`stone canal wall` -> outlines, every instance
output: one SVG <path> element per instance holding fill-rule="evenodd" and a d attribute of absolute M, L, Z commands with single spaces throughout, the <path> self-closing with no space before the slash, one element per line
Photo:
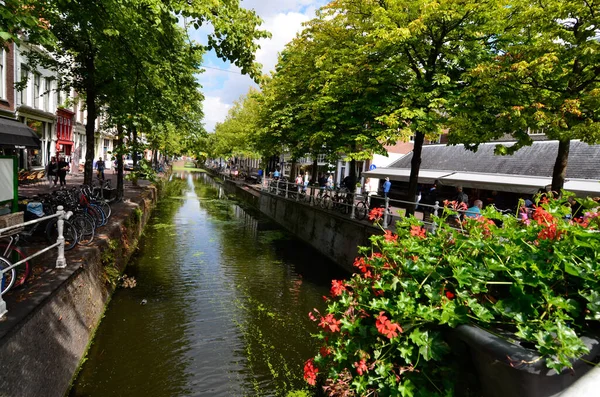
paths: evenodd
<path fill-rule="evenodd" d="M 157 199 L 157 189 L 151 185 L 143 188 L 131 188 L 130 199 L 113 207 L 113 213 L 108 224 L 99 230 L 101 234 L 94 239 L 93 247 L 78 247 L 66 253 L 68 267 L 64 269 L 52 269 L 45 272 L 25 292 L 29 294 L 20 303 L 14 298 L 7 297 L 8 314 L 0 323 L 0 397 L 63 396 L 68 389 L 97 327 L 116 284 L 117 278 L 126 265 L 136 246 Z M 44 258 L 52 263 L 53 258 Z"/>
<path fill-rule="evenodd" d="M 235 193 L 238 198 L 256 208 L 297 237 L 309 244 L 340 266 L 350 272 L 354 271 L 352 264 L 358 253 L 358 246 L 364 246 L 369 245 L 368 237 L 381 231 L 369 224 L 351 219 L 308 204 L 286 199 L 282 197 L 260 192 L 246 185 L 225 179 L 224 186 L 228 192 Z"/>

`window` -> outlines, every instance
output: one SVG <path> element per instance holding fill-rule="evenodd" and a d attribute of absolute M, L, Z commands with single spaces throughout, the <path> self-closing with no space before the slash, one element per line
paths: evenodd
<path fill-rule="evenodd" d="M 34 73 L 34 83 L 33 100 L 34 108 L 39 108 L 40 97 L 41 91 L 41 75 L 38 73 Z"/>
<path fill-rule="evenodd" d="M 0 98 L 4 98 L 6 97 L 5 88 L 5 80 L 6 82 L 5 73 L 5 67 L 4 69 L 5 61 L 5 51 L 4 49 L 0 49 Z"/>
<path fill-rule="evenodd" d="M 44 79 L 44 110 L 46 111 L 50 111 L 50 95 L 51 91 L 52 79 L 48 77 Z"/>
<path fill-rule="evenodd" d="M 25 65 L 21 65 L 20 81 L 23 85 L 19 93 L 19 103 L 22 104 L 26 104 L 27 100 L 27 88 L 28 70 Z"/>

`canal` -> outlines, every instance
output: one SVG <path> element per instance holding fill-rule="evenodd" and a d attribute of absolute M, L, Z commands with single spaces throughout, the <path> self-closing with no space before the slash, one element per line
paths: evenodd
<path fill-rule="evenodd" d="M 317 330 L 306 314 L 313 308 L 324 309 L 323 295 L 328 295 L 331 279 L 346 276 L 335 265 L 302 242 L 287 234 L 250 209 L 245 209 L 226 195 L 221 186 L 204 173 L 181 173 L 173 175 L 169 188 L 177 193 L 160 201 L 142 237 L 139 251 L 126 270 L 126 274 L 135 278 L 137 286 L 131 289 L 119 288 L 114 294 L 77 378 L 69 396 L 284 396 L 290 391 L 304 388 L 303 363 L 317 351 L 316 341 L 309 335 Z"/>

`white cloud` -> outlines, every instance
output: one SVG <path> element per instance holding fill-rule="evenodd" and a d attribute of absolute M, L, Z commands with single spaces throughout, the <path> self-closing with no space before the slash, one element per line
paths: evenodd
<path fill-rule="evenodd" d="M 231 105 L 223 102 L 219 97 L 210 96 L 206 96 L 203 104 L 204 110 L 204 118 L 205 128 L 209 131 L 213 131 L 216 123 L 224 120 Z"/>
<path fill-rule="evenodd" d="M 266 20 L 263 28 L 271 32 L 273 36 L 269 39 L 264 39 L 259 41 L 261 48 L 257 51 L 256 56 L 257 61 L 263 65 L 263 73 L 267 73 L 274 69 L 278 59 L 278 54 L 285 46 L 289 42 L 302 30 L 302 23 L 310 20 L 307 15 L 294 12 L 283 14 L 278 14 Z"/>
<path fill-rule="evenodd" d="M 258 41 L 261 47 L 256 54 L 256 60 L 263 65 L 263 73 L 268 73 L 275 68 L 279 53 L 302 29 L 302 23 L 307 21 L 314 17 L 316 9 L 327 2 L 323 0 L 243 0 L 242 7 L 254 9 L 264 22 L 261 28 L 267 30 L 272 33 L 272 38 Z M 224 120 L 228 110 L 234 101 L 247 92 L 249 88 L 257 85 L 247 76 L 238 74 L 239 68 L 219 62 L 207 64 L 207 66 L 228 70 L 222 71 L 207 68 L 205 73 L 199 76 L 199 80 L 203 87 L 203 91 L 206 98 L 204 104 L 205 124 L 207 131 L 212 131 L 216 122 L 220 122 Z M 199 37 L 195 33 L 193 38 Z"/>

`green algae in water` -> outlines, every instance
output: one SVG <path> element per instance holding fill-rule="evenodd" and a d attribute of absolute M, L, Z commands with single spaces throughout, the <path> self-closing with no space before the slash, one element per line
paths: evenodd
<path fill-rule="evenodd" d="M 264 231 L 259 233 L 258 238 L 259 242 L 264 243 L 270 243 L 274 241 L 286 240 L 290 237 L 285 233 L 279 230 L 270 230 L 268 231 Z"/>

